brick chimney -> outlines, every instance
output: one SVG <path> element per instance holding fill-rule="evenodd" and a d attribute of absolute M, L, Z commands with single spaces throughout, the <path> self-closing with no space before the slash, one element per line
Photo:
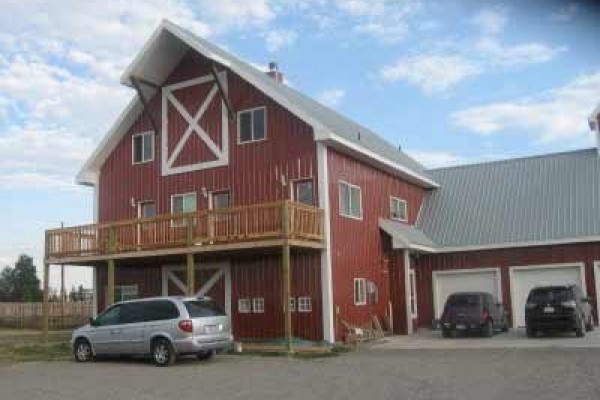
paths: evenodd
<path fill-rule="evenodd" d="M 269 70 L 266 73 L 266 74 L 280 83 L 283 83 L 284 77 L 283 72 L 282 74 L 279 70 L 278 64 L 275 62 L 271 61 L 268 65 Z"/>

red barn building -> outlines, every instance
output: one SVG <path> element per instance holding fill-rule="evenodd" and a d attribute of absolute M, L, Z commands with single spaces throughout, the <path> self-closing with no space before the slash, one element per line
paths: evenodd
<path fill-rule="evenodd" d="M 525 295 L 535 284 L 573 282 L 580 284 L 589 296 L 597 295 L 600 266 L 600 159 L 595 149 L 434 170 L 427 170 L 373 132 L 285 85 L 276 65 L 266 74 L 167 20 L 161 24 L 122 76 L 122 82 L 138 92 L 79 173 L 78 182 L 95 188 L 95 222 L 90 225 L 46 231 L 45 276 L 51 264 L 94 266 L 94 297 L 98 309 L 128 298 L 167 295 L 210 295 L 231 315 L 235 339 L 294 337 L 331 342 L 343 339 L 345 324 L 364 325 L 375 315 L 389 324 L 395 333 L 411 333 L 416 326 L 431 326 L 449 293 L 459 290 L 483 290 L 495 293 L 512 312 L 513 326 L 522 326 Z M 592 128 L 599 132 L 598 109 L 589 120 Z"/>

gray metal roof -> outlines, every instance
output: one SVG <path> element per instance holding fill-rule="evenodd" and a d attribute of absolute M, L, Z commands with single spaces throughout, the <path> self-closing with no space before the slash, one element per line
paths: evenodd
<path fill-rule="evenodd" d="M 439 247 L 461 247 L 527 243 L 589 238 L 600 235 L 600 156 L 595 148 L 576 151 L 432 170 L 430 174 L 440 185 L 439 189 L 430 191 L 424 203 L 416 226 Z"/>
<path fill-rule="evenodd" d="M 429 248 L 436 248 L 435 244 L 420 230 L 412 226 L 396 221 L 388 219 L 380 218 L 379 223 L 380 228 L 388 234 L 393 240 L 393 248 L 400 249 L 420 247 Z"/>

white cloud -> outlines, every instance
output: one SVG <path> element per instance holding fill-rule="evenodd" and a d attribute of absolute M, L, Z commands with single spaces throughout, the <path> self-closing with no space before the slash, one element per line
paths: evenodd
<path fill-rule="evenodd" d="M 452 114 L 452 121 L 460 127 L 478 134 L 487 135 L 513 130 L 519 132 L 527 132 L 543 142 L 574 139 L 584 139 L 590 135 L 587 118 L 597 101 L 600 90 L 600 71 L 594 73 L 580 76 L 562 86 L 534 96 L 469 108 Z"/>
<path fill-rule="evenodd" d="M 428 168 L 435 168 L 444 167 L 461 164 L 468 162 L 466 158 L 460 156 L 450 152 L 444 151 L 416 150 L 407 150 L 407 153 Z"/>
<path fill-rule="evenodd" d="M 336 3 L 339 8 L 353 15 L 362 16 L 382 15 L 385 10 L 385 0 L 336 0 Z"/>
<path fill-rule="evenodd" d="M 317 99 L 322 103 L 331 107 L 337 107 L 344 97 L 345 97 L 346 93 L 343 89 L 335 88 L 325 90 L 318 95 Z"/>
<path fill-rule="evenodd" d="M 269 52 L 276 52 L 282 48 L 290 46 L 294 43 L 298 36 L 296 32 L 292 30 L 269 30 L 265 35 L 266 47 Z"/>
<path fill-rule="evenodd" d="M 400 58 L 395 63 L 383 67 L 380 71 L 381 76 L 386 82 L 404 81 L 417 86 L 427 93 L 444 91 L 470 77 L 475 76 L 481 73 L 481 68 L 475 63 L 463 57 L 456 55 L 440 55 L 432 54 L 430 55 L 422 55 L 411 57 Z"/>
<path fill-rule="evenodd" d="M 481 29 L 484 34 L 489 35 L 494 35 L 499 33 L 503 31 L 506 24 L 508 20 L 506 10 L 499 8 L 491 8 L 489 9 L 484 9 L 479 12 L 473 17 L 472 22 Z"/>
<path fill-rule="evenodd" d="M 492 64 L 509 67 L 522 65 L 544 63 L 552 60 L 558 54 L 566 50 L 566 47 L 552 47 L 542 43 L 532 42 L 524 43 L 511 46 L 502 45 L 497 39 L 489 37 L 480 39 L 477 43 L 475 47 L 481 54 L 485 58 Z"/>

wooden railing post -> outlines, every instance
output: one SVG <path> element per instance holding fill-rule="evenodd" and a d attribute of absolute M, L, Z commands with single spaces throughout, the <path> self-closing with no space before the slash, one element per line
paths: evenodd
<path fill-rule="evenodd" d="M 289 203 L 286 199 L 283 203 L 282 208 L 282 234 L 284 239 L 289 239 L 290 235 L 290 212 Z"/>

